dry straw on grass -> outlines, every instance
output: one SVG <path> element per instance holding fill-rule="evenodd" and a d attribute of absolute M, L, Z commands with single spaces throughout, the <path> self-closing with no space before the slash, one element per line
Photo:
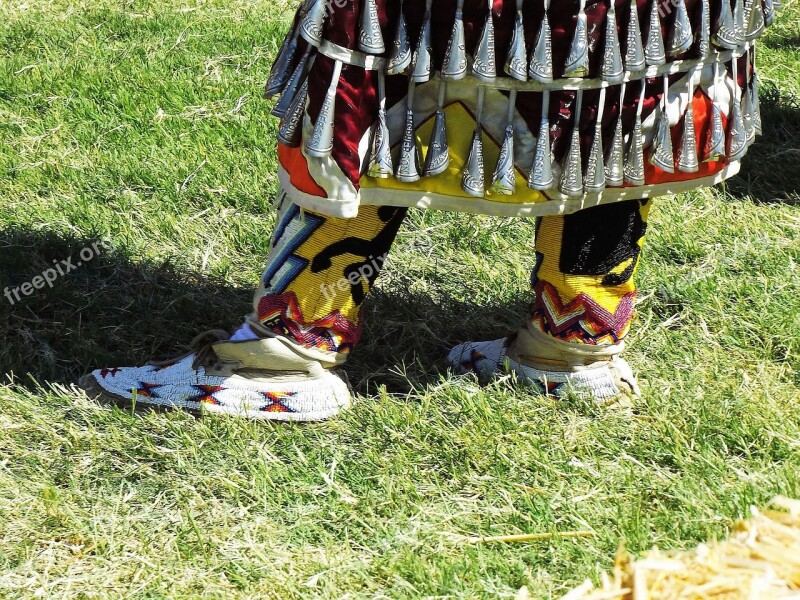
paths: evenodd
<path fill-rule="evenodd" d="M 758 511 L 754 509 L 752 519 L 738 522 L 730 539 L 717 543 L 702 544 L 693 551 L 663 554 L 655 550 L 642 559 L 634 560 L 622 549 L 618 553 L 612 575 L 604 574 L 601 589 L 597 590 L 589 580 L 568 593 L 561 600 L 613 600 L 676 599 L 773 599 L 800 598 L 800 501 L 777 497 L 769 504 L 774 510 Z"/>

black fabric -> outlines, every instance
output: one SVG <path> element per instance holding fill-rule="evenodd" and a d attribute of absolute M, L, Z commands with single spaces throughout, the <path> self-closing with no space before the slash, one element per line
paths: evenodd
<path fill-rule="evenodd" d="M 605 276 L 601 284 L 610 286 L 623 284 L 628 281 L 633 274 L 640 251 L 639 242 L 645 234 L 647 225 L 641 217 L 640 208 L 646 204 L 647 200 L 631 200 L 589 208 L 569 215 L 565 215 L 559 266 L 561 273 L 582 276 Z M 631 259 L 631 264 L 621 273 L 611 273 L 612 269 Z"/>
<path fill-rule="evenodd" d="M 364 260 L 355 262 L 344 268 L 343 278 L 350 279 L 351 275 L 355 275 L 351 281 L 351 292 L 354 303 L 358 306 L 362 304 L 366 295 L 362 279 L 366 279 L 367 292 L 377 278 L 407 212 L 407 208 L 400 208 L 388 206 L 381 206 L 378 210 L 378 215 L 381 221 L 387 224 L 372 240 L 350 236 L 331 244 L 321 251 L 312 261 L 311 269 L 312 273 L 318 273 L 331 267 L 333 258 L 347 254 L 363 257 Z M 379 268 L 365 268 L 368 264 L 375 265 Z"/>

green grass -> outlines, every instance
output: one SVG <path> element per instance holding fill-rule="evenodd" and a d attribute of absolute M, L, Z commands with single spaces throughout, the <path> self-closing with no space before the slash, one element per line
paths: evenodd
<path fill-rule="evenodd" d="M 634 418 L 583 404 L 542 398 L 501 381 L 486 389 L 447 375 L 442 357 L 455 341 L 502 336 L 521 319 L 534 249 L 531 221 L 413 211 L 377 291 L 368 301 L 366 334 L 348 369 L 360 397 L 354 410 L 330 422 L 308 426 L 276 426 L 231 419 L 195 419 L 179 413 L 137 414 L 98 406 L 67 387 L 89 368 L 135 363 L 176 353 L 201 329 L 236 326 L 267 254 L 276 186 L 275 123 L 259 94 L 292 6 L 261 0 L 5 0 L 0 6 L 0 288 L 18 285 L 104 236 L 114 247 L 54 285 L 12 306 L 0 297 L 0 372 L 12 374 L 0 390 L 0 597 L 90 598 L 509 597 L 525 584 L 533 597 L 555 596 L 608 568 L 621 539 L 633 551 L 685 547 L 725 534 L 736 519 L 778 493 L 800 498 L 800 188 L 800 2 L 789 0 L 759 52 L 765 132 L 746 160 L 742 174 L 725 187 L 661 199 L 656 203 L 639 278 L 642 296 L 628 354 L 644 388 Z M 577 530 L 595 530 L 593 538 L 509 545 L 465 546 L 457 536 Z"/>

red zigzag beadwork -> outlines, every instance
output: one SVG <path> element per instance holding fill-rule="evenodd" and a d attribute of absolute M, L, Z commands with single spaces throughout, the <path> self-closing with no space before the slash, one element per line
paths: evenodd
<path fill-rule="evenodd" d="M 544 332 L 560 340 L 595 345 L 603 343 L 618 343 L 627 332 L 633 317 L 636 291 L 629 292 L 623 296 L 617 308 L 616 312 L 612 313 L 602 307 L 585 293 L 581 293 L 565 305 L 561 299 L 556 288 L 546 281 L 540 280 L 533 286 L 536 298 L 531 307 L 531 321 Z"/>
<path fill-rule="evenodd" d="M 306 322 L 295 292 L 286 292 L 281 294 L 267 295 L 260 300 L 258 308 L 258 318 L 263 325 L 273 331 L 291 338 L 303 346 L 333 352 L 349 352 L 358 341 L 362 333 L 363 325 L 350 322 L 340 311 L 336 310 L 321 318 L 310 322 Z"/>

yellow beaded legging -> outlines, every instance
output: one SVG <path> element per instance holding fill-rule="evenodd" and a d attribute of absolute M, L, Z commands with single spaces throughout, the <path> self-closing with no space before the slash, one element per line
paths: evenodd
<path fill-rule="evenodd" d="M 335 357 L 340 363 L 358 342 L 362 329 L 361 317 L 363 302 L 379 273 L 408 209 L 385 206 L 362 206 L 357 217 L 350 219 L 334 218 L 302 210 L 285 199 L 280 210 L 267 266 L 254 300 L 255 316 L 262 327 L 273 333 L 287 336 L 303 346 Z M 536 229 L 536 261 L 532 275 L 533 299 L 527 325 L 565 342 L 597 345 L 616 344 L 626 335 L 632 319 L 636 291 L 633 278 L 644 238 L 649 201 L 632 200 L 587 209 L 571 215 L 539 218 Z"/>

